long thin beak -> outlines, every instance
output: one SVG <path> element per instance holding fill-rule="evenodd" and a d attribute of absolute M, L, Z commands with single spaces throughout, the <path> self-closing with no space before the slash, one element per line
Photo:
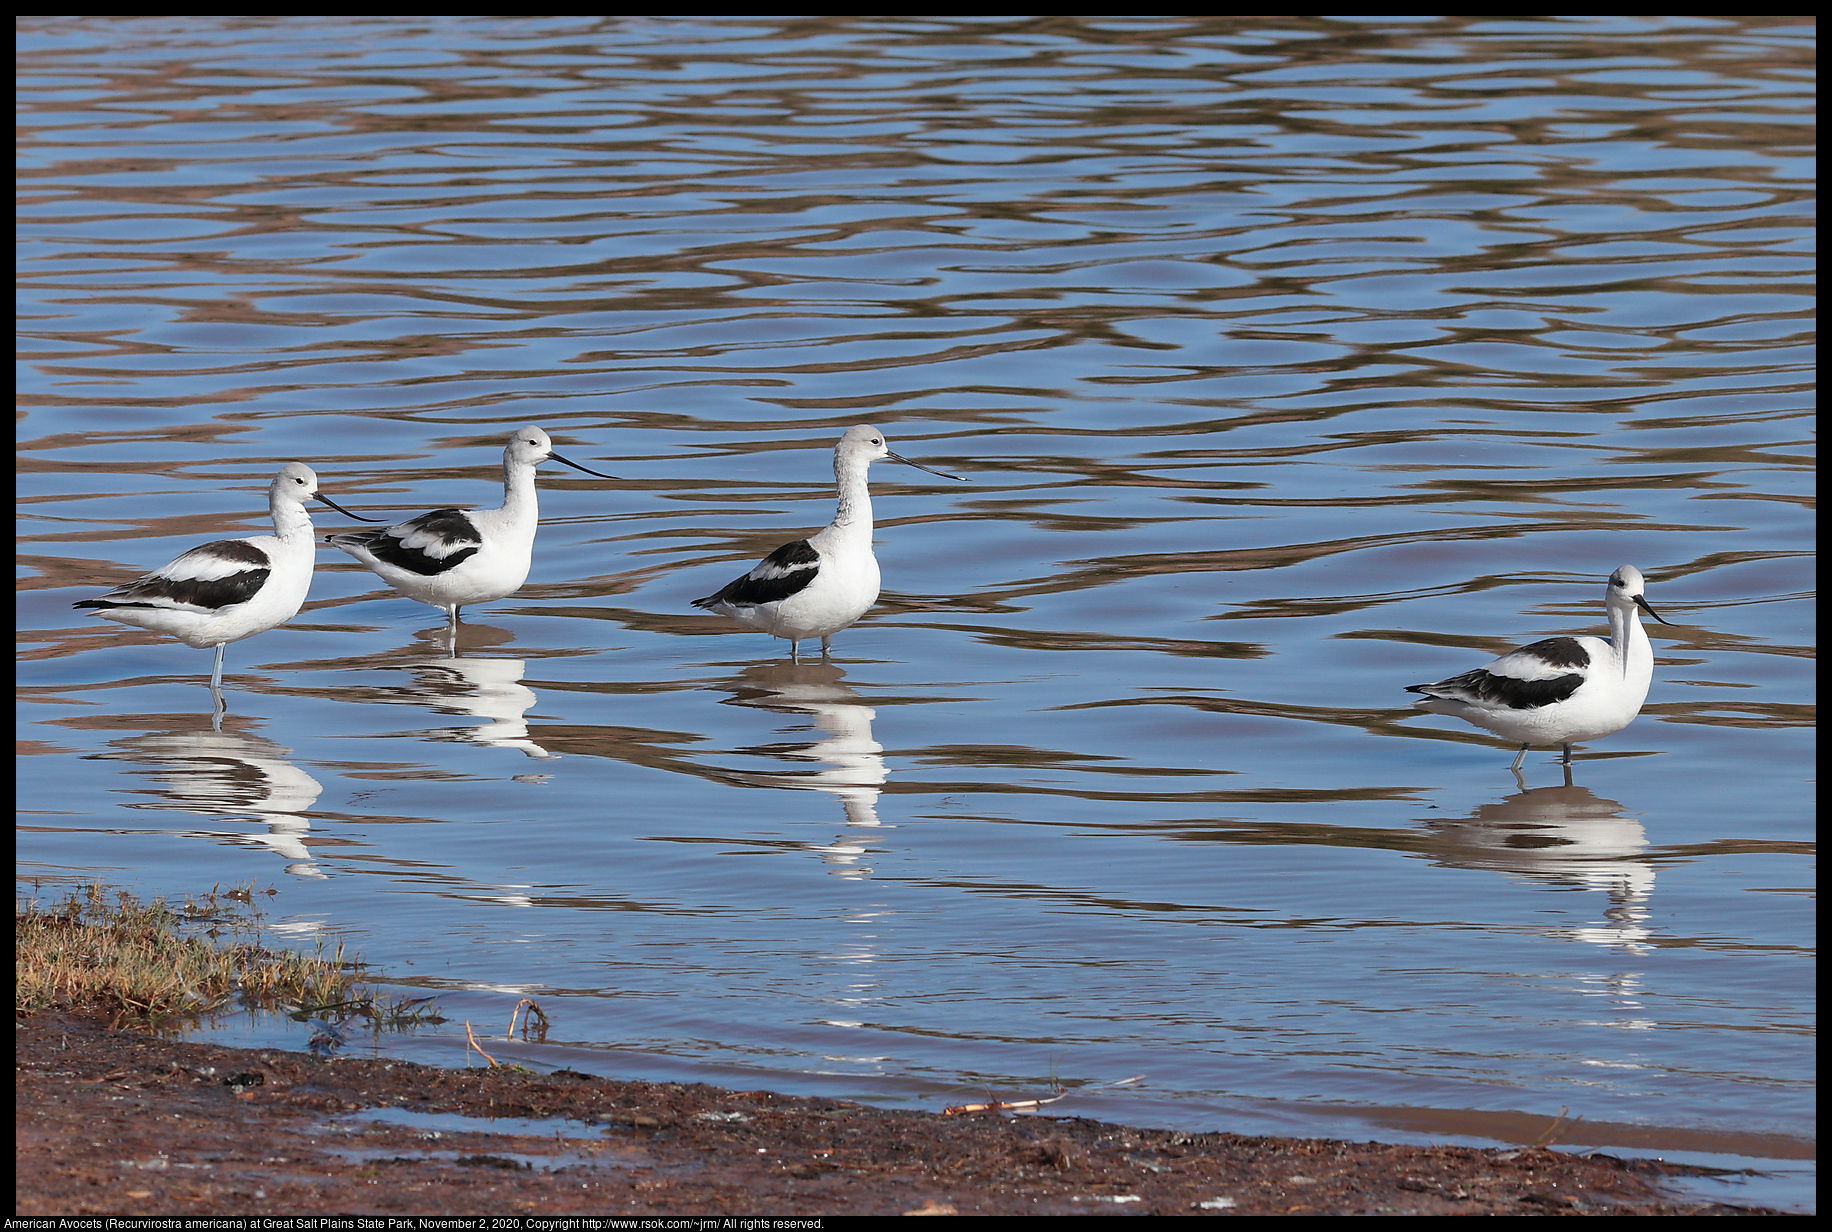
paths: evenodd
<path fill-rule="evenodd" d="M 619 477 L 598 472 L 571 461 L 551 451 L 548 456 L 553 460 L 588 474 L 609 479 L 617 480 Z"/>
<path fill-rule="evenodd" d="M 963 477 L 948 474 L 912 461 L 893 452 L 887 451 L 886 456 L 891 460 L 908 465 L 935 475 L 957 481 L 966 481 Z"/>
<path fill-rule="evenodd" d="M 1661 623 L 1671 623 L 1664 620 L 1648 603 L 1643 596 L 1637 595 L 1634 599 L 1636 606 Z"/>
<path fill-rule="evenodd" d="M 356 520 L 368 522 L 378 522 L 382 519 L 367 518 L 361 515 L 357 515 L 339 505 L 327 495 L 322 492 L 317 492 L 314 496 L 346 516 Z"/>

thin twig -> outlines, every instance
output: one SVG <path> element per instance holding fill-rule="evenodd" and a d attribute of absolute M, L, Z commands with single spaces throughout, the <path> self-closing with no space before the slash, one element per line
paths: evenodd
<path fill-rule="evenodd" d="M 1048 1105 L 1065 1098 L 1067 1094 L 1045 1099 L 1036 1099 L 1006 1102 L 996 1101 L 980 1104 L 969 1104 L 944 1108 L 944 1115 L 955 1115 L 976 1112 L 1026 1110 Z"/>
<path fill-rule="evenodd" d="M 511 1019 L 505 1037 L 505 1042 L 512 1041 L 518 1014 L 524 1005 L 532 1006 L 534 1004 L 530 998 L 522 997 L 512 1012 Z"/>
<path fill-rule="evenodd" d="M 465 1023 L 469 1047 L 473 1048 L 488 1061 L 492 1067 L 499 1067 L 499 1063 L 479 1046 L 475 1038 L 471 1025 L 467 1019 Z"/>
<path fill-rule="evenodd" d="M 989 1091 L 987 1103 L 959 1105 L 945 1108 L 944 1115 L 955 1115 L 964 1113 L 1030 1110 L 1056 1102 L 1067 1097 L 1071 1092 L 1064 1091 L 1051 1098 L 1014 1101 L 1000 1101 L 992 1098 Z M 1139 1075 L 1106 1083 L 1093 1084 L 1081 1090 L 1090 1090 L 1123 1086 L 1143 1081 L 1145 1076 Z M 1060 1083 L 1053 1083 L 1053 1088 L 1060 1090 Z"/>
<path fill-rule="evenodd" d="M 1560 1112 L 1534 1142 L 1533 1146 L 1549 1149 L 1559 1138 L 1582 1120 L 1582 1115 L 1568 1120 L 1569 1106 L 1561 1106 Z"/>

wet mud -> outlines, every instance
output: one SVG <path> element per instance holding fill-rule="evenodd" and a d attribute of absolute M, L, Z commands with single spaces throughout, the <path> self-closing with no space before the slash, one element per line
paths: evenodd
<path fill-rule="evenodd" d="M 134 1214 L 499 1214 L 566 1213 L 686 1215 L 1113 1214 L 1772 1214 L 1780 1212 L 1688 1200 L 1662 1185 L 1685 1168 L 1536 1148 L 1491 1150 L 1137 1129 L 1076 1118 L 987 1112 L 963 1115 L 883 1110 L 845 1102 L 689 1085 L 630 1082 L 569 1071 L 445 1070 L 396 1060 L 340 1058 L 172 1041 L 67 1015 L 45 1014 L 16 1023 L 16 1212 L 23 1215 Z"/>

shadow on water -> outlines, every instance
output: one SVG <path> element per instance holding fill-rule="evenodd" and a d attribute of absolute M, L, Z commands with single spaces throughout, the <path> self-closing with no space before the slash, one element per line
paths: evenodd
<path fill-rule="evenodd" d="M 474 622 L 461 622 L 455 633 L 445 624 L 417 631 L 411 643 L 369 658 L 332 660 L 292 666 L 344 672 L 406 674 L 404 683 L 339 684 L 330 692 L 342 701 L 365 705 L 410 706 L 441 715 L 485 719 L 482 726 L 469 725 L 403 729 L 385 734 L 397 738 L 518 750 L 536 761 L 559 757 L 531 739 L 525 714 L 539 701 L 536 693 L 524 683 L 529 661 L 480 653 L 510 644 L 514 635 L 507 630 Z M 537 780 L 546 776 L 516 776 L 524 780 Z"/>
<path fill-rule="evenodd" d="M 732 693 L 726 703 L 809 719 L 823 737 L 806 743 L 797 741 L 755 746 L 742 751 L 754 756 L 773 758 L 798 766 L 818 765 L 824 768 L 783 772 L 753 771 L 743 775 L 756 785 L 827 793 L 839 799 L 847 827 L 877 830 L 883 826 L 876 809 L 887 775 L 881 745 L 873 738 L 872 723 L 877 714 L 846 681 L 845 670 L 831 663 L 775 663 L 754 665 L 720 687 Z M 872 870 L 857 863 L 868 853 L 868 836 L 842 833 L 830 844 L 812 847 L 843 876 L 865 877 Z"/>
<path fill-rule="evenodd" d="M 1655 874 L 1645 828 L 1619 802 L 1602 798 L 1572 781 L 1571 768 L 1566 766 L 1562 785 L 1532 788 L 1515 772 L 1520 791 L 1497 802 L 1476 807 L 1466 819 L 1450 820 L 1421 819 L 1418 852 L 1445 866 L 1489 870 L 1563 887 L 1603 892 L 1609 897 L 1603 926 L 1572 928 L 1567 934 L 1573 939 L 1646 951 Z"/>
<path fill-rule="evenodd" d="M 402 702 L 417 702 L 440 714 L 472 716 L 488 720 L 481 728 L 447 728 L 426 738 L 462 740 L 497 748 L 518 749 L 531 758 L 544 760 L 558 757 L 530 739 L 525 714 L 538 701 L 535 693 L 521 683 L 528 667 L 524 659 L 452 657 L 425 661 L 407 668 L 415 680 L 401 690 Z"/>
<path fill-rule="evenodd" d="M 288 759 L 293 751 L 253 731 L 262 721 L 217 714 L 123 716 L 63 720 L 59 726 L 83 729 L 142 728 L 137 734 L 117 736 L 89 759 L 139 763 L 128 775 L 129 809 L 177 810 L 214 818 L 260 822 L 266 833 L 186 829 L 182 835 L 270 849 L 287 861 L 284 872 L 300 878 L 326 877 L 308 846 L 314 810 L 325 785 Z M 539 699 L 522 681 L 528 665 L 524 659 L 451 656 L 453 645 L 442 626 L 422 632 L 393 662 L 379 665 L 406 672 L 406 685 L 340 690 L 346 700 L 416 707 L 437 714 L 482 719 L 484 724 L 407 729 L 390 734 L 402 738 L 515 750 L 534 760 L 558 758 L 529 737 L 525 714 Z M 458 639 L 457 648 L 474 650 L 506 643 L 510 635 L 498 629 L 468 623 Z M 541 781 L 543 775 L 516 775 L 517 782 Z M 344 822 L 348 817 L 320 812 L 323 817 Z"/>
<path fill-rule="evenodd" d="M 265 833 L 189 829 L 182 834 L 234 845 L 265 847 L 286 860 L 285 873 L 302 878 L 324 878 L 306 842 L 311 830 L 310 813 L 325 787 L 287 758 L 294 751 L 229 721 L 230 730 L 218 730 L 207 716 L 120 716 L 120 720 L 145 725 L 149 730 L 112 739 L 93 759 L 139 763 L 122 781 L 126 792 L 135 797 L 124 808 L 181 811 L 215 819 L 255 822 L 265 826 Z"/>
<path fill-rule="evenodd" d="M 559 757 L 531 739 L 525 715 L 539 699 L 523 682 L 527 669 L 526 659 L 484 656 L 475 652 L 507 644 L 514 636 L 505 629 L 463 621 L 454 633 L 447 625 L 418 631 L 414 643 L 389 661 L 366 665 L 404 671 L 410 679 L 404 685 L 366 688 L 361 698 L 366 702 L 421 707 L 437 714 L 486 719 L 484 725 L 401 731 L 403 737 L 519 750 L 532 759 L 549 760 Z"/>

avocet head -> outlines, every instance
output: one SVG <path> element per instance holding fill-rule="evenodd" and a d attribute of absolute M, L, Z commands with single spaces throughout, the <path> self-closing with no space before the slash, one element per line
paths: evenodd
<path fill-rule="evenodd" d="M 887 459 L 911 466 L 942 477 L 962 481 L 962 477 L 951 475 L 909 460 L 890 450 L 887 439 L 878 428 L 867 425 L 857 425 L 847 430 L 835 449 L 835 471 L 838 476 L 853 466 L 864 467 L 879 459 Z"/>
<path fill-rule="evenodd" d="M 353 520 L 373 522 L 380 520 L 355 514 L 345 509 L 319 490 L 318 478 L 310 466 L 297 462 L 289 462 L 282 467 L 270 485 L 270 501 L 282 501 L 303 507 L 313 498 L 319 499 Z"/>
<path fill-rule="evenodd" d="M 546 460 L 552 459 L 579 471 L 599 477 L 613 479 L 617 477 L 592 470 L 557 454 L 548 435 L 538 426 L 526 425 L 516 430 L 510 437 L 505 452 L 505 465 L 512 468 L 518 465 L 533 467 Z"/>
<path fill-rule="evenodd" d="M 1617 568 L 1611 575 L 1606 593 L 1606 604 L 1611 607 L 1638 608 L 1662 623 L 1668 623 L 1653 610 L 1644 597 L 1645 581 L 1639 570 L 1633 566 L 1624 565 Z"/>

